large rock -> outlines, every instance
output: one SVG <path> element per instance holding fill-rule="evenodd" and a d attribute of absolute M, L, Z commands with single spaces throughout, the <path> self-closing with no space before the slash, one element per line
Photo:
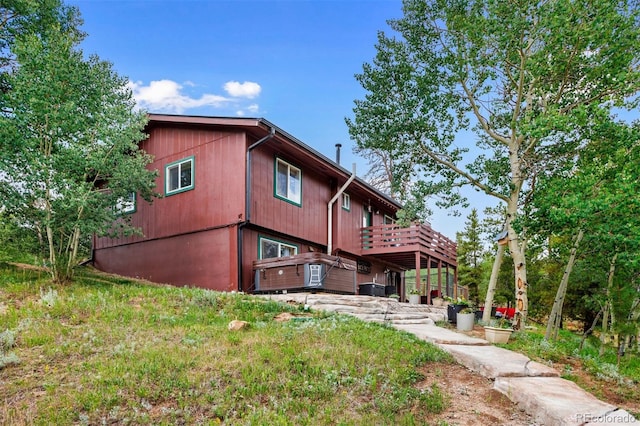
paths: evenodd
<path fill-rule="evenodd" d="M 557 377 L 497 377 L 494 383 L 494 388 L 503 393 L 528 413 L 532 415 L 537 422 L 546 425 L 584 425 L 588 424 L 601 425 L 640 424 L 637 420 L 627 412 L 619 409 L 615 406 L 599 400 L 579 387 L 573 382 Z"/>
<path fill-rule="evenodd" d="M 396 324 L 391 324 L 397 329 L 412 333 L 422 340 L 441 345 L 446 344 L 463 345 L 467 346 L 486 345 L 490 344 L 485 340 L 473 337 L 447 329 L 433 325 L 418 325 Z"/>
<path fill-rule="evenodd" d="M 351 315 L 366 321 L 385 323 L 412 324 L 421 324 L 432 325 L 436 322 L 445 320 L 446 309 L 429 305 L 413 305 L 399 302 L 390 298 L 367 296 L 343 295 L 320 293 L 290 293 L 282 294 L 261 295 L 263 297 L 282 302 L 293 303 L 324 311 Z"/>
<path fill-rule="evenodd" d="M 537 362 L 531 360 L 525 355 L 507 350 L 493 345 L 481 346 L 473 346 L 449 345 L 441 345 L 442 348 L 453 355 L 456 360 L 471 370 L 491 379 L 499 377 L 558 377 L 559 373 L 554 369 Z"/>

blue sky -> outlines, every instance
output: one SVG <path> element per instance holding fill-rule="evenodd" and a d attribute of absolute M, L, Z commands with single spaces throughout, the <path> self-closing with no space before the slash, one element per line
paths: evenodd
<path fill-rule="evenodd" d="M 335 158 L 335 143 L 342 143 L 341 163 L 349 170 L 355 161 L 360 177 L 366 172 L 366 162 L 354 156 L 344 117 L 351 116 L 355 100 L 364 97 L 364 91 L 353 76 L 374 58 L 378 30 L 388 31 L 387 20 L 402 17 L 401 0 L 240 0 L 234 1 L 212 0 L 73 0 L 66 3 L 78 7 L 84 21 L 83 30 L 88 34 L 81 49 L 113 63 L 118 74 L 128 77 L 139 105 L 151 112 L 201 115 L 263 117 L 330 158 Z M 448 217 L 445 212 L 436 212 L 431 221 L 434 229 L 452 238 L 463 228 L 464 217 Z"/>

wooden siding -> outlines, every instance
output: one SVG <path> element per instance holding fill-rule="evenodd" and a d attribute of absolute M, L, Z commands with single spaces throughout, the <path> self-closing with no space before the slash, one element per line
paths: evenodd
<path fill-rule="evenodd" d="M 316 173 L 304 164 L 285 154 L 276 152 L 269 142 L 254 151 L 252 158 L 252 169 L 251 222 L 259 226 L 297 238 L 325 245 L 327 241 L 327 205 L 332 196 L 330 179 Z M 301 207 L 274 196 L 274 166 L 276 157 L 281 159 L 300 169 L 302 174 L 302 200 Z"/>
<path fill-rule="evenodd" d="M 281 131 L 251 151 L 251 190 L 249 212 L 245 211 L 245 184 L 247 147 L 269 133 L 267 128 L 252 127 L 251 123 L 235 125 L 235 120 L 220 122 L 214 119 L 187 117 L 185 123 L 154 121 L 149 129 L 150 136 L 140 147 L 155 158 L 149 169 L 158 170 L 156 191 L 165 194 L 165 165 L 187 158 L 194 158 L 194 189 L 157 199 L 150 205 L 137 197 L 135 213 L 130 216 L 132 225 L 140 228 L 145 235 L 116 238 L 94 238 L 95 262 L 99 269 L 179 285 L 194 285 L 221 290 L 237 290 L 251 291 L 254 279 L 252 264 L 258 257 L 258 237 L 263 236 L 298 246 L 298 253 L 326 252 L 328 224 L 327 204 L 349 177 L 347 173 L 299 144 Z M 357 180 L 346 189 L 351 198 L 351 211 L 342 210 L 340 197 L 333 206 L 332 245 L 335 253 L 352 260 L 363 257 L 372 264 L 369 271 L 356 273 L 356 284 L 371 282 L 385 283 L 388 268 L 399 270 L 394 257 L 387 257 L 388 249 L 383 247 L 379 257 L 370 247 L 363 247 L 361 237 L 365 207 L 371 206 L 373 226 L 382 225 L 385 213 L 394 218 L 397 205 Z M 274 166 L 277 157 L 300 169 L 302 174 L 302 202 L 300 206 L 274 196 Z M 402 247 L 402 256 L 415 259 L 414 246 Z M 240 248 L 242 265 L 237 263 Z M 237 283 L 239 276 L 243 280 L 240 287 Z M 243 239 L 238 242 L 239 228 Z"/>
<path fill-rule="evenodd" d="M 235 239 L 236 226 L 215 230 L 207 231 L 109 248 L 95 250 L 94 257 L 95 266 L 99 269 L 127 276 L 142 278 L 159 283 L 170 283 L 174 285 L 191 285 L 223 291 L 237 290 L 237 253 L 229 242 Z"/>
<path fill-rule="evenodd" d="M 149 139 L 141 143 L 141 148 L 154 157 L 154 161 L 148 168 L 158 170 L 156 181 L 156 191 L 164 195 L 165 165 L 185 158 L 193 157 L 195 170 L 194 189 L 154 200 L 152 206 L 138 197 L 136 204 L 136 213 L 132 215 L 132 225 L 141 228 L 145 237 L 133 236 L 113 239 L 107 238 L 96 238 L 97 249 L 151 239 L 165 238 L 169 236 L 188 233 L 237 222 L 243 218 L 244 210 L 246 137 L 244 133 L 214 130 L 183 129 L 167 127 L 153 127 Z"/>
<path fill-rule="evenodd" d="M 334 250 L 337 250 L 359 255 L 366 255 L 367 253 L 363 252 L 362 239 L 363 220 L 366 208 L 368 208 L 370 201 L 357 198 L 351 195 L 351 209 L 348 211 L 342 209 L 340 199 L 334 207 L 334 228 L 333 232 Z M 395 219 L 395 211 L 391 211 L 379 206 L 372 202 L 371 207 L 372 226 L 382 225 L 385 214 Z M 347 188 L 346 193 L 350 193 Z"/>

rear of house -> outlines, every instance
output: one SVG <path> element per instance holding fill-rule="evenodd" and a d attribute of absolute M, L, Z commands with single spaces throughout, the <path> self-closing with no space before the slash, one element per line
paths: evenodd
<path fill-rule="evenodd" d="M 404 289 L 403 272 L 408 269 L 427 269 L 426 280 L 430 289 L 438 285 L 448 293 L 455 292 L 455 245 L 426 225 L 417 225 L 411 235 L 394 226 L 395 214 L 401 205 L 353 176 L 349 171 L 263 119 L 184 116 L 151 114 L 148 129 L 149 138 L 140 146 L 155 158 L 150 168 L 158 170 L 157 189 L 163 196 L 150 204 L 133 198 L 125 213 L 133 225 L 141 229 L 143 235 L 118 238 L 94 237 L 94 263 L 101 270 L 177 285 L 189 285 L 224 291 L 276 291 L 301 289 L 310 283 L 318 284 L 319 277 L 333 276 L 326 290 L 357 294 L 362 283 L 377 283 L 395 288 L 400 295 Z M 274 279 L 279 270 L 281 278 L 278 285 Z"/>

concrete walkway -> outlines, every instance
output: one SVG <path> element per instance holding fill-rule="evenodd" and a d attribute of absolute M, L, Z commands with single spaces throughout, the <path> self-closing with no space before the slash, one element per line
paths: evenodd
<path fill-rule="evenodd" d="M 435 325 L 436 321 L 446 320 L 446 309 L 425 305 L 413 305 L 397 302 L 392 299 L 366 296 L 351 296 L 328 294 L 291 293 L 263 296 L 274 300 L 305 305 L 313 309 L 349 314 L 367 321 L 388 323 L 397 329 L 414 334 L 419 338 L 437 345 L 452 355 L 457 361 L 471 370 L 494 381 L 494 388 L 505 395 L 541 425 L 640 425 L 638 421 L 628 412 L 608 403 L 599 400 L 570 381 L 561 378 L 557 371 L 543 364 L 531 360 L 524 355 L 492 345 L 485 340 L 472 337 Z"/>

